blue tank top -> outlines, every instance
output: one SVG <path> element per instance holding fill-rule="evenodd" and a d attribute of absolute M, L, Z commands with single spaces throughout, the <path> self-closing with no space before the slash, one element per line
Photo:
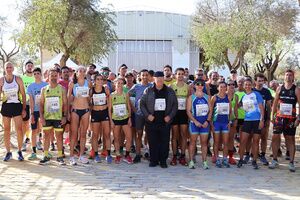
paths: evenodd
<path fill-rule="evenodd" d="M 225 123 L 229 123 L 229 114 L 230 112 L 229 107 L 230 109 L 228 96 L 227 94 L 224 98 L 220 98 L 217 94 L 216 96 L 215 95 L 216 99 L 214 106 L 213 116 L 213 120 L 214 122 Z"/>
<path fill-rule="evenodd" d="M 87 80 L 85 80 L 84 83 L 83 87 L 82 85 L 81 87 L 78 83 L 74 84 L 73 91 L 73 96 L 76 97 L 88 97 L 89 95 L 89 85 Z"/>
<path fill-rule="evenodd" d="M 193 116 L 196 120 L 202 124 L 203 123 L 208 119 L 209 106 L 208 103 L 208 95 L 204 94 L 204 96 L 202 97 L 198 97 L 194 94 L 192 94 L 192 112 Z"/>

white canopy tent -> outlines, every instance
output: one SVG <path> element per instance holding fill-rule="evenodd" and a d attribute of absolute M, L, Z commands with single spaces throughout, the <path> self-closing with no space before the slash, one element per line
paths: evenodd
<path fill-rule="evenodd" d="M 44 71 L 54 66 L 54 64 L 58 63 L 59 65 L 60 61 L 61 57 L 62 57 L 63 53 L 59 53 L 50 60 L 47 62 L 43 63 L 43 71 Z M 69 58 L 66 63 L 66 67 L 67 66 L 75 70 L 79 67 L 76 63 L 75 63 Z"/>

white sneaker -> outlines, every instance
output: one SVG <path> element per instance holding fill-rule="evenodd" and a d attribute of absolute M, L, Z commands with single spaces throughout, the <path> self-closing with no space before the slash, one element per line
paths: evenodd
<path fill-rule="evenodd" d="M 85 157 L 84 156 L 80 156 L 79 159 L 79 161 L 83 164 L 89 164 L 89 160 Z"/>
<path fill-rule="evenodd" d="M 69 159 L 70 165 L 74 166 L 78 164 L 77 163 L 75 157 L 70 157 Z"/>

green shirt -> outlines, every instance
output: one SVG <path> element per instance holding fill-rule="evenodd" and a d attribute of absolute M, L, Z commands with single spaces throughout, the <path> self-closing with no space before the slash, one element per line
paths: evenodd
<path fill-rule="evenodd" d="M 126 97 L 126 95 L 123 91 L 122 95 L 117 95 L 116 91 L 111 94 L 112 102 L 112 119 L 115 120 L 123 120 L 127 118 L 128 118 L 129 114 L 128 111 Z"/>
<path fill-rule="evenodd" d="M 63 97 L 63 89 L 61 85 L 57 85 L 55 88 L 51 88 L 48 84 L 48 86 L 46 86 L 43 93 L 45 101 L 44 102 L 44 116 L 45 120 L 60 120 L 62 119 L 62 115 Z"/>
<path fill-rule="evenodd" d="M 30 84 L 35 82 L 35 80 L 34 76 L 32 76 L 22 75 L 21 78 L 23 82 L 25 88 L 26 98 L 26 104 L 29 105 L 29 96 L 27 91 L 28 87 Z"/>
<path fill-rule="evenodd" d="M 238 119 L 244 119 L 245 117 L 245 112 L 243 108 L 238 108 Z M 246 93 L 244 91 L 240 92 L 241 91 L 236 91 L 235 93 L 238 97 L 238 102 L 240 102 L 242 98 Z"/>

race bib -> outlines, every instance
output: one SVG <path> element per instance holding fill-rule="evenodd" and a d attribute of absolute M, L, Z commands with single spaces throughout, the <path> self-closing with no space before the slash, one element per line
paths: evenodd
<path fill-rule="evenodd" d="M 179 98 L 177 99 L 178 101 L 178 110 L 186 110 L 186 98 Z"/>
<path fill-rule="evenodd" d="M 93 94 L 93 98 L 92 96 L 94 104 L 94 105 L 98 106 L 105 105 L 106 103 L 106 95 L 103 93 L 99 94 Z"/>
<path fill-rule="evenodd" d="M 59 111 L 60 106 L 59 97 L 47 97 L 46 100 L 46 111 L 49 113 L 55 113 Z"/>
<path fill-rule="evenodd" d="M 113 112 L 115 116 L 119 117 L 123 117 L 123 116 L 127 115 L 127 113 L 126 104 L 120 104 L 118 105 L 114 105 L 113 108 Z"/>
<path fill-rule="evenodd" d="M 217 114 L 222 115 L 229 115 L 229 103 L 218 103 L 216 104 L 217 110 Z"/>
<path fill-rule="evenodd" d="M 281 114 L 291 116 L 292 114 L 293 105 L 291 104 L 284 103 L 280 103 L 280 112 Z"/>
<path fill-rule="evenodd" d="M 197 105 L 196 106 L 196 116 L 206 116 L 208 114 L 209 110 L 208 104 L 199 104 Z"/>
<path fill-rule="evenodd" d="M 159 99 L 155 99 L 155 106 L 154 110 L 157 111 L 164 111 L 166 108 L 166 100 L 163 98 L 157 98 Z"/>
<path fill-rule="evenodd" d="M 135 106 L 135 99 L 137 98 L 133 97 L 130 97 L 130 101 L 133 106 Z"/>
<path fill-rule="evenodd" d="M 247 100 L 243 101 L 243 109 L 247 112 L 254 111 L 255 110 L 254 101 L 252 100 Z"/>
<path fill-rule="evenodd" d="M 41 97 L 41 95 L 35 95 L 35 105 L 40 105 Z"/>
<path fill-rule="evenodd" d="M 76 91 L 77 97 L 88 97 L 89 95 L 89 88 L 87 87 L 76 87 Z"/>
<path fill-rule="evenodd" d="M 10 89 L 6 89 L 5 88 L 4 93 L 7 98 L 7 100 L 17 100 L 18 98 L 18 89 L 16 88 L 12 88 Z"/>

